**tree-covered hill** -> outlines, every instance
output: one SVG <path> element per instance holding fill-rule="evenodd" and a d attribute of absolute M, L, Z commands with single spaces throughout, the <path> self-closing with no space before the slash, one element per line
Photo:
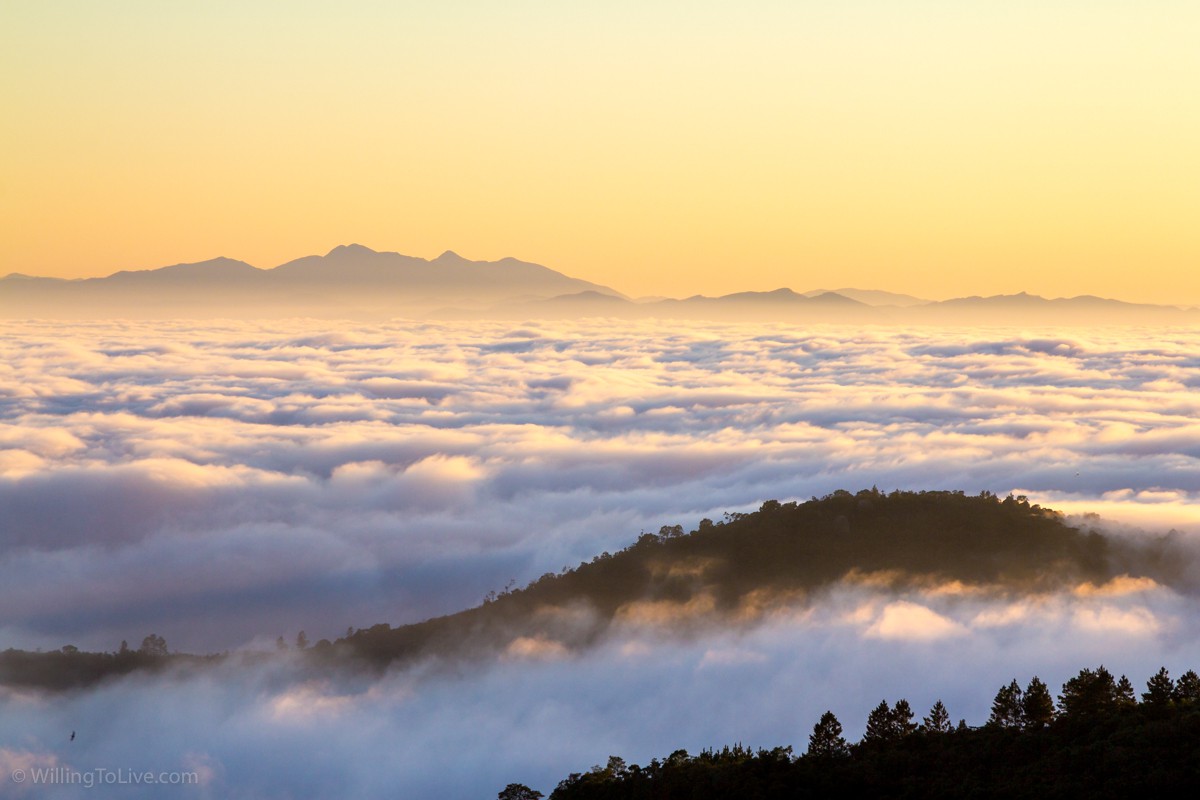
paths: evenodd
<path fill-rule="evenodd" d="M 362 630 L 322 650 L 327 656 L 358 656 L 380 664 L 432 655 L 455 657 L 498 651 L 518 640 L 545 642 L 570 649 L 584 647 L 603 636 L 614 624 L 668 624 L 676 633 L 697 626 L 743 623 L 775 607 L 809 602 L 813 595 L 842 581 L 869 578 L 873 584 L 899 588 L 952 582 L 999 593 L 1050 591 L 1089 582 L 1100 584 L 1122 573 L 1164 575 L 1166 560 L 1149 558 L 1150 548 L 1138 548 L 1066 524 L 1060 514 L 1010 496 L 1002 499 L 987 492 L 972 497 L 959 492 L 883 492 L 873 489 L 853 493 L 842 491 L 801 503 L 765 502 L 757 512 L 729 515 L 717 524 L 706 519 L 690 534 L 676 526 L 641 535 L 634 544 L 615 554 L 605 553 L 560 574 L 546 574 L 523 589 L 507 591 L 475 608 L 452 615 L 393 629 L 385 624 Z"/>
<path fill-rule="evenodd" d="M 1084 581 L 1100 584 L 1120 574 L 1145 575 L 1166 583 L 1179 582 L 1183 560 L 1164 555 L 1164 539 L 1122 540 L 1068 525 L 1058 513 L 1028 503 L 1025 498 L 943 491 L 883 493 L 871 488 L 854 494 L 843 490 L 802 503 L 766 501 L 756 513 L 728 514 L 719 522 L 704 520 L 689 534 L 677 525 L 641 535 L 632 545 L 614 554 L 606 553 L 559 573 L 547 573 L 525 587 L 491 595 L 480 606 L 450 615 L 394 628 L 385 622 L 304 650 L 312 669 L 327 669 L 366 664 L 376 668 L 428 658 L 455 660 L 494 656 L 516 646 L 577 650 L 598 642 L 616 626 L 658 626 L 678 635 L 715 626 L 746 625 L 774 609 L 812 602 L 817 594 L 843 582 L 869 580 L 873 586 L 899 589 L 952 582 L 994 593 L 1036 592 L 1070 588 Z M 66 647 L 63 652 L 37 654 L 13 650 L 0 653 L 0 684 L 67 689 L 140 669 L 159 669 L 195 658 L 163 653 L 82 653 Z"/>

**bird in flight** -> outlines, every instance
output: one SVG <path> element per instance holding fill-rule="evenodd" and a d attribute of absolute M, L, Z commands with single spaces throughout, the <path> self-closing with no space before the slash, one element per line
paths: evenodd
<path fill-rule="evenodd" d="M 70 741 L 74 741 L 76 737 L 76 732 L 72 731 L 69 738 Z"/>

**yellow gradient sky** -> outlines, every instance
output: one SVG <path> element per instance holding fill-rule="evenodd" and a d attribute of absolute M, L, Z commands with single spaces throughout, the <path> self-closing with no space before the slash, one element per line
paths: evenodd
<path fill-rule="evenodd" d="M 530 2 L 34 2 L 2 0 L 0 15 L 0 272 L 76 277 L 227 255 L 264 267 L 350 242 L 429 258 L 449 248 L 475 260 L 517 256 L 638 295 L 848 286 L 890 289 L 936 298 L 1026 290 L 1049 296 L 1089 293 L 1140 301 L 1200 304 L 1200 3 L 1167 1 L 972 0 L 727 2 Z"/>

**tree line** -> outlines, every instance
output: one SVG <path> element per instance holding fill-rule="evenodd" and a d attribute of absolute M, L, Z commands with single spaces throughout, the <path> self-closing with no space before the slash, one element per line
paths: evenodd
<path fill-rule="evenodd" d="M 1164 666 L 1148 680 L 1139 694 L 1126 676 L 1116 677 L 1102 666 L 1084 669 L 1064 683 L 1056 702 L 1047 685 L 1035 675 L 1024 687 L 1015 679 L 997 689 L 986 724 L 970 728 L 963 719 L 955 725 L 940 698 L 919 722 L 908 700 L 882 701 L 868 713 L 862 738 L 853 744 L 845 739 L 839 719 L 827 710 L 814 725 L 804 755 L 794 756 L 792 746 L 753 750 L 738 744 L 691 755 L 682 749 L 642 767 L 615 756 L 587 772 L 568 775 L 551 793 L 550 800 L 696 800 L 824 797 L 842 794 L 892 798 L 940 797 L 997 798 L 1128 797 L 1139 791 L 1152 796 L 1175 795 L 1200 784 L 1200 675 L 1189 669 L 1175 681 Z M 519 783 L 505 788 L 509 798 L 536 800 L 543 795 Z"/>

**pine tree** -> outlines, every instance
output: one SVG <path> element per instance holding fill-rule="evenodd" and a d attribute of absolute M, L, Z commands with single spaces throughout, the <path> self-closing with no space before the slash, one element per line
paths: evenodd
<path fill-rule="evenodd" d="M 1013 679 L 1008 685 L 1002 687 L 995 696 L 991 709 L 991 714 L 987 723 L 988 726 L 1009 729 L 1018 729 L 1022 727 L 1024 717 L 1023 700 L 1023 693 L 1017 681 Z"/>
<path fill-rule="evenodd" d="M 1175 687 L 1174 698 L 1180 706 L 1189 706 L 1200 705 L 1200 677 L 1193 670 L 1187 670 L 1178 680 Z"/>
<path fill-rule="evenodd" d="M 1030 681 L 1024 693 L 1022 704 L 1022 720 L 1024 727 L 1032 729 L 1040 729 L 1050 724 L 1054 718 L 1054 705 L 1053 700 L 1046 684 L 1035 675 Z"/>
<path fill-rule="evenodd" d="M 849 756 L 849 749 L 846 741 L 842 735 L 843 730 L 842 726 L 832 711 L 826 711 L 815 726 L 809 740 L 807 755 L 820 758 L 831 758 Z"/>
<path fill-rule="evenodd" d="M 939 698 L 933 706 L 928 716 L 923 719 L 922 724 L 925 731 L 932 733 L 948 733 L 952 731 L 952 727 L 947 710 Z"/>
<path fill-rule="evenodd" d="M 882 743 L 890 741 L 895 738 L 891 711 L 885 699 L 869 713 L 862 741 L 865 744 L 874 743 Z"/>
<path fill-rule="evenodd" d="M 1059 701 L 1061 713 L 1066 716 L 1090 716 L 1106 713 L 1114 709 L 1117 704 L 1117 687 L 1113 676 L 1101 665 L 1094 671 L 1088 668 L 1082 669 L 1078 675 L 1065 683 Z"/>
<path fill-rule="evenodd" d="M 1137 702 L 1133 686 L 1127 677 L 1123 673 L 1120 677 L 1116 685 L 1116 700 L 1118 707 L 1125 708 L 1129 708 L 1136 706 Z"/>
<path fill-rule="evenodd" d="M 1147 691 L 1142 694 L 1143 703 L 1148 707 L 1157 711 L 1165 710 L 1173 704 L 1175 693 L 1175 686 L 1166 668 L 1162 667 L 1156 674 L 1147 681 Z"/>
<path fill-rule="evenodd" d="M 890 715 L 892 724 L 893 738 L 900 738 L 908 735 L 916 731 L 917 725 L 913 721 L 915 715 L 906 699 L 900 699 L 894 705 Z"/>

